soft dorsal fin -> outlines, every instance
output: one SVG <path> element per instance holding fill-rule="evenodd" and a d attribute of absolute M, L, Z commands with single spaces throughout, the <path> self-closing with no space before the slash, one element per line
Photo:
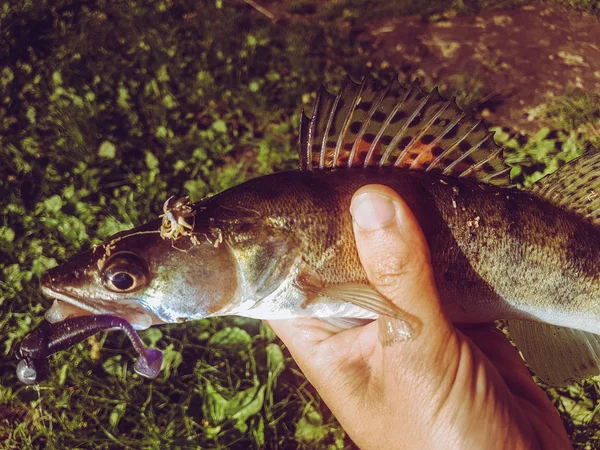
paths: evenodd
<path fill-rule="evenodd" d="M 585 217 L 596 226 L 600 226 L 600 151 L 589 151 L 576 159 L 571 161 L 553 173 L 533 184 L 530 190 L 535 194 L 558 207 L 574 212 Z"/>
<path fill-rule="evenodd" d="M 302 114 L 299 141 L 300 168 L 305 170 L 330 169 L 346 167 L 393 166 L 405 169 L 428 171 L 459 177 L 471 177 L 495 185 L 510 185 L 510 167 L 503 161 L 501 149 L 495 144 L 492 133 L 488 131 L 484 124 L 459 109 L 454 100 L 444 100 L 436 89 L 428 93 L 422 90 L 417 81 L 405 89 L 396 79 L 385 88 L 379 90 L 371 78 L 366 78 L 359 84 L 347 77 L 337 95 L 330 94 L 323 86 L 319 89 L 311 118 Z"/>

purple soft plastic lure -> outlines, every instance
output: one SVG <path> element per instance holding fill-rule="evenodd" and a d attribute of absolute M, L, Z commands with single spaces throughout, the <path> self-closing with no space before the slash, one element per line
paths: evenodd
<path fill-rule="evenodd" d="M 156 378 L 160 372 L 163 356 L 160 350 L 145 347 L 139 336 L 128 321 L 119 317 L 111 315 L 89 315 L 71 318 L 55 323 L 44 322 L 40 327 L 25 337 L 17 350 L 17 356 L 20 361 L 17 367 L 17 375 L 21 382 L 29 385 L 38 383 L 45 378 L 48 372 L 48 366 L 47 357 L 59 351 L 64 350 L 101 331 L 112 329 L 121 329 L 129 338 L 134 348 L 140 356 L 133 369 L 139 374 L 148 378 Z"/>

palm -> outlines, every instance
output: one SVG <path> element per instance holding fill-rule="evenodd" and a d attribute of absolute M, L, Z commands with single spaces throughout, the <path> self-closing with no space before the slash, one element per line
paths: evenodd
<path fill-rule="evenodd" d="M 545 394 L 534 382 L 517 352 L 503 334 L 492 326 L 468 327 L 456 332 L 434 359 L 427 358 L 421 361 L 429 375 L 424 377 L 423 366 L 405 365 L 403 361 L 415 361 L 403 348 L 402 355 L 394 354 L 394 346 L 383 348 L 377 338 L 377 323 L 342 331 L 317 320 L 303 320 L 283 324 L 274 322 L 276 329 L 294 327 L 302 330 L 303 344 L 297 347 L 311 350 L 297 354 L 291 349 L 293 355 L 341 423 L 362 448 L 369 448 L 369 442 L 377 442 L 377 448 L 387 444 L 391 448 L 419 448 L 418 442 L 423 427 L 428 430 L 423 447 L 434 445 L 444 448 L 560 448 L 561 443 L 568 446 L 559 417 Z M 395 430 L 406 428 L 416 431 L 412 436 L 404 432 L 405 442 L 397 442 Z M 377 411 L 376 416 L 370 416 L 367 411 Z M 345 380 L 335 385 L 330 380 Z M 389 435 L 390 442 L 383 441 Z"/>

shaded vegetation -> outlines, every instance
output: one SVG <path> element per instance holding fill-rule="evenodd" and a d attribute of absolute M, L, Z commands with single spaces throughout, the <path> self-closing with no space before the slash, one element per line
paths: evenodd
<path fill-rule="evenodd" d="M 40 322 L 51 301 L 40 296 L 36 282 L 48 268 L 116 232 L 156 217 L 168 196 L 188 194 L 196 200 L 255 176 L 295 166 L 296 125 L 300 106 L 309 106 L 319 83 L 338 84 L 345 70 L 358 78 L 366 73 L 368 55 L 358 50 L 356 21 L 396 14 L 436 14 L 449 9 L 463 13 L 523 4 L 523 0 L 483 1 L 387 2 L 368 7 L 355 0 L 332 3 L 317 11 L 312 2 L 271 5 L 280 19 L 274 22 L 244 2 L 173 0 L 48 0 L 24 1 L 10 0 L 0 6 L 0 320 L 2 363 L 0 373 L 0 448 L 107 448 L 304 448 L 344 448 L 353 446 L 268 328 L 246 319 L 215 319 L 145 331 L 145 342 L 165 350 L 165 370 L 155 382 L 141 379 L 131 371 L 134 354 L 121 333 L 103 333 L 52 358 L 53 375 L 37 389 L 22 386 L 15 377 L 14 345 Z M 541 130 L 529 147 L 507 134 L 504 138 L 523 166 L 542 164 L 528 175 L 554 167 L 554 159 L 575 156 L 591 128 L 580 129 L 599 102 L 573 99 L 565 109 L 550 110 L 566 133 L 579 132 L 566 154 L 556 150 L 550 131 Z M 592 441 L 598 395 L 592 383 L 575 391 L 551 392 L 575 442 Z M 395 69 L 381 65 L 372 75 L 388 80 Z M 467 78 L 462 95 L 465 104 L 474 101 Z M 571 414 L 577 405 L 584 416 Z"/>
<path fill-rule="evenodd" d="M 596 0 L 558 0 L 558 3 L 568 7 L 583 11 L 591 14 L 595 14 L 596 16 L 600 17 L 600 3 Z"/>
<path fill-rule="evenodd" d="M 375 1 L 366 8 L 364 0 L 343 0 L 325 5 L 320 12 L 325 19 L 334 19 L 344 15 L 349 16 L 355 15 L 365 21 L 375 20 L 385 18 L 412 15 L 421 15 L 425 19 L 433 21 L 438 20 L 440 12 L 451 15 L 469 15 L 485 10 L 503 10 L 528 4 L 527 0 L 440 0 L 422 1 L 402 0 L 391 2 Z M 308 5 L 315 4 L 309 1 L 292 2 L 293 7 L 303 11 L 310 10 Z"/>

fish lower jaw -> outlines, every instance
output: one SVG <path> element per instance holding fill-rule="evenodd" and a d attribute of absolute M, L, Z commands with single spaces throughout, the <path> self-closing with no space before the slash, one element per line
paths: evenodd
<path fill-rule="evenodd" d="M 57 323 L 69 318 L 90 315 L 94 314 L 89 311 L 78 307 L 60 300 L 55 299 L 50 309 L 46 311 L 45 316 L 46 320 L 51 323 Z"/>
<path fill-rule="evenodd" d="M 64 320 L 70 318 L 88 315 L 94 315 L 105 314 L 117 316 L 129 322 L 135 330 L 144 330 L 148 328 L 152 325 L 152 318 L 147 314 L 142 313 L 132 314 L 119 314 L 109 310 L 91 307 L 63 294 L 52 293 L 51 294 L 55 299 L 50 309 L 46 311 L 45 318 L 48 322 L 53 323 L 59 322 Z"/>
<path fill-rule="evenodd" d="M 46 320 L 52 323 L 58 322 L 70 317 L 75 317 L 87 315 L 108 313 L 107 311 L 97 308 L 92 307 L 70 296 L 63 293 L 56 292 L 42 286 L 41 290 L 46 295 L 55 299 L 51 308 L 46 312 L 45 316 Z"/>

